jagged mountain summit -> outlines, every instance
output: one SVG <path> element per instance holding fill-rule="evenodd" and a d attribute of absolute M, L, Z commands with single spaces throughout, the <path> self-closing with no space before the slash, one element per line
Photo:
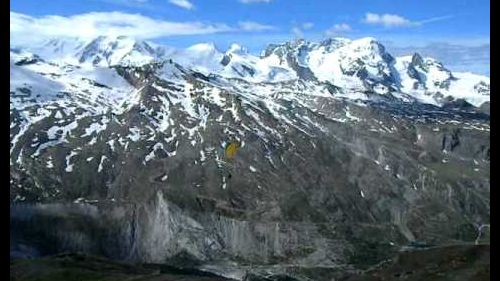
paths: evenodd
<path fill-rule="evenodd" d="M 51 254 L 66 251 L 77 251 L 124 260 L 175 264 L 179 263 L 241 279 L 245 274 L 284 273 L 300 278 L 320 278 L 312 275 L 336 276 L 339 271 L 363 269 L 391 256 L 404 246 L 424 243 L 436 245 L 485 241 L 489 222 L 489 110 L 490 82 L 488 77 L 450 71 L 438 61 L 415 54 L 404 57 L 393 57 L 373 37 L 354 40 L 336 38 L 318 42 L 296 41 L 270 45 L 257 57 L 235 43 L 223 52 L 213 44 L 203 43 L 181 50 L 119 36 L 97 38 L 88 42 L 77 39 L 52 39 L 41 47 L 11 46 L 10 118 L 11 204 L 11 253 L 22 256 Z M 233 160 L 224 159 L 224 146 L 234 140 L 242 144 Z"/>

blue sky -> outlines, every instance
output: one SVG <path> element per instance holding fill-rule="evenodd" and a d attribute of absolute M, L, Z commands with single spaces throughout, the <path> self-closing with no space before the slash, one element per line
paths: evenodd
<path fill-rule="evenodd" d="M 90 36 L 101 33 L 117 32 L 177 47 L 185 47 L 196 43 L 209 41 L 214 42 L 221 49 L 225 49 L 231 42 L 237 42 L 256 52 L 269 44 L 299 38 L 317 40 L 328 37 L 342 37 L 355 38 L 371 36 L 394 48 L 413 46 L 424 47 L 429 44 L 442 43 L 467 46 L 489 45 L 490 31 L 490 0 L 72 0 L 11 0 L 11 42 L 35 36 L 85 33 Z M 91 31 L 86 28 L 90 25 L 94 26 Z"/>

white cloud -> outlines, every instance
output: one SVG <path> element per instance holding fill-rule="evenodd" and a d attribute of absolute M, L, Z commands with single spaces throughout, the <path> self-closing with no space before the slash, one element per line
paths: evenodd
<path fill-rule="evenodd" d="M 352 31 L 352 30 L 351 26 L 345 23 L 339 23 L 341 24 L 336 24 L 332 27 L 324 32 L 328 36 L 333 36 L 338 35 L 342 33 L 346 33 Z"/>
<path fill-rule="evenodd" d="M 303 38 L 304 36 L 303 31 L 298 27 L 293 27 L 291 30 L 291 31 L 294 35 L 295 37 L 299 38 Z"/>
<path fill-rule="evenodd" d="M 401 16 L 393 14 L 384 14 L 366 13 L 363 22 L 368 24 L 377 25 L 381 25 L 386 27 L 390 27 L 411 26 L 417 24 Z"/>
<path fill-rule="evenodd" d="M 252 32 L 276 29 L 272 26 L 250 21 L 239 22 L 238 26 L 231 26 L 221 23 L 183 22 L 179 22 L 160 20 L 155 19 L 138 14 L 131 14 L 119 12 L 94 12 L 75 15 L 67 17 L 52 15 L 37 17 L 27 15 L 14 12 L 10 12 L 10 36 L 12 44 L 18 44 L 31 43 L 49 38 L 60 37 L 78 37 L 84 39 L 92 39 L 100 35 L 115 36 L 123 35 L 139 39 L 151 39 L 171 36 L 186 35 L 195 35 L 231 32 Z"/>
<path fill-rule="evenodd" d="M 248 21 L 241 21 L 243 22 L 239 22 L 239 26 L 242 30 L 247 31 L 260 31 L 273 30 L 276 28 L 274 27 L 269 25 L 261 24 L 256 22 Z"/>
<path fill-rule="evenodd" d="M 447 15 L 445 16 L 435 17 L 424 20 L 417 22 L 418 25 L 420 25 L 435 22 L 450 19 L 456 16 L 452 15 Z"/>
<path fill-rule="evenodd" d="M 307 30 L 308 30 L 314 27 L 314 24 L 310 22 L 300 24 L 294 23 L 294 27 L 292 27 L 291 32 L 296 38 L 303 38 L 304 36 L 304 31 Z"/>
<path fill-rule="evenodd" d="M 306 30 L 310 29 L 314 27 L 314 23 L 308 22 L 302 24 L 302 29 Z"/>
<path fill-rule="evenodd" d="M 410 20 L 398 15 L 392 14 L 384 14 L 366 13 L 362 21 L 367 24 L 377 25 L 381 25 L 387 27 L 401 27 L 416 26 L 420 26 L 426 24 L 440 21 L 450 19 L 454 17 L 454 15 L 448 15 L 444 16 L 436 17 L 418 21 L 414 21 Z"/>
<path fill-rule="evenodd" d="M 67 17 L 59 16 L 50 16 L 34 17 L 22 14 L 10 12 L 10 22 L 11 36 L 14 41 L 40 37 L 56 37 L 77 36 L 83 38 L 92 38 L 102 35 L 125 35 L 141 39 L 149 39 L 177 35 L 185 35 L 206 34 L 230 31 L 234 29 L 224 24 L 208 24 L 197 22 L 175 22 L 159 20 L 154 19 L 137 14 L 130 14 L 118 12 L 94 12 Z"/>
<path fill-rule="evenodd" d="M 190 10 L 194 8 L 194 5 L 188 0 L 169 0 L 169 4 L 170 3 L 174 5 L 185 9 Z"/>
<path fill-rule="evenodd" d="M 238 1 L 245 4 L 258 3 L 268 3 L 272 1 L 270 0 L 240 0 Z"/>

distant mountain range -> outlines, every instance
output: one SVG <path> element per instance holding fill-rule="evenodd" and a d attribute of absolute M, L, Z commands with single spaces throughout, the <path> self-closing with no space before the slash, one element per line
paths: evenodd
<path fill-rule="evenodd" d="M 453 71 L 459 71 L 472 72 L 477 74 L 490 76 L 490 44 L 485 44 L 477 46 L 469 46 L 444 43 L 433 43 L 420 47 L 400 47 L 392 45 L 387 45 L 387 49 L 393 54 L 397 56 L 407 55 L 417 52 L 424 56 L 436 58 Z"/>
<path fill-rule="evenodd" d="M 209 75 L 213 74 L 228 78 L 238 78 L 253 82 L 269 82 L 304 79 L 330 83 L 336 86 L 357 92 L 372 91 L 379 94 L 408 95 L 421 102 L 437 104 L 442 103 L 443 97 L 462 98 L 478 107 L 484 102 L 489 100 L 489 93 L 482 89 L 489 87 L 489 78 L 469 73 L 453 73 L 444 67 L 442 63 L 430 58 L 424 58 L 416 52 L 413 56 L 394 57 L 389 54 L 384 47 L 373 38 L 365 38 L 357 40 L 351 40 L 339 38 L 316 43 L 303 41 L 287 42 L 283 44 L 273 44 L 263 51 L 260 57 L 249 54 L 244 47 L 233 44 L 225 52 L 218 50 L 214 44 L 208 43 L 198 44 L 183 50 L 160 46 L 122 36 L 112 38 L 101 36 L 89 42 L 77 40 L 50 40 L 41 47 L 22 49 L 48 60 L 54 60 L 60 63 L 91 65 L 100 67 L 117 66 L 139 66 L 156 61 L 170 59 L 184 67 Z M 478 88 L 481 93 L 474 96 Z"/>
<path fill-rule="evenodd" d="M 114 259 L 183 265 L 242 280 L 246 274 L 286 274 L 301 280 L 330 280 L 340 272 L 365 269 L 395 255 L 400 249 L 489 241 L 490 181 L 490 78 L 466 72 L 453 72 L 440 62 L 417 53 L 401 57 L 392 56 L 374 37 L 355 40 L 334 38 L 319 42 L 295 41 L 269 45 L 257 57 L 235 43 L 224 51 L 209 43 L 198 44 L 183 50 L 118 36 L 89 40 L 55 38 L 37 46 L 10 46 L 10 127 L 11 255 L 25 257 L 72 251 L 103 255 Z M 233 159 L 226 159 L 223 152 L 228 142 L 241 144 Z"/>

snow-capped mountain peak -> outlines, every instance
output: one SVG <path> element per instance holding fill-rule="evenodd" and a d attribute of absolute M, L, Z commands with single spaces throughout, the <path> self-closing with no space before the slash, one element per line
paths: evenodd
<path fill-rule="evenodd" d="M 50 39 L 45 42 L 40 49 L 46 50 L 53 53 L 54 55 L 58 55 L 69 54 L 73 53 L 84 46 L 85 42 L 78 38 L 56 39 Z"/>
<path fill-rule="evenodd" d="M 338 37 L 336 38 L 329 38 L 319 43 L 319 47 L 324 47 L 322 48 L 326 51 L 324 52 L 331 52 L 334 50 L 344 46 L 350 43 L 352 40 L 346 38 L 342 38 Z"/>
<path fill-rule="evenodd" d="M 185 49 L 175 53 L 172 57 L 174 61 L 184 66 L 205 74 L 216 73 L 222 70 L 222 67 L 220 63 L 224 54 L 216 47 L 214 43 L 208 42 L 210 43 L 201 43 L 193 45 Z"/>
<path fill-rule="evenodd" d="M 191 46 L 186 49 L 186 51 L 195 54 L 216 54 L 221 53 L 214 43 L 212 42 L 207 42 L 203 43 L 199 43 Z"/>
<path fill-rule="evenodd" d="M 229 47 L 227 51 L 226 50 L 226 54 L 229 53 L 241 55 L 245 55 L 248 54 L 248 50 L 244 47 L 236 43 L 232 43 Z"/>
<path fill-rule="evenodd" d="M 55 38 L 44 40 L 39 44 L 35 44 L 27 46 L 22 45 L 20 46 L 14 45 L 16 49 L 35 54 L 39 57 L 45 60 L 49 60 L 57 62 L 66 62 L 77 63 L 77 58 L 76 60 L 75 54 L 79 52 L 88 42 L 85 40 L 75 37 L 67 37 L 63 38 Z"/>
<path fill-rule="evenodd" d="M 129 37 L 123 36 L 112 37 L 108 36 L 100 36 L 85 46 L 81 51 L 76 54 L 80 63 L 90 63 L 94 65 L 105 66 L 110 66 L 119 64 L 132 65 L 149 63 L 158 57 L 157 52 L 147 43 L 143 41 L 137 41 Z"/>

